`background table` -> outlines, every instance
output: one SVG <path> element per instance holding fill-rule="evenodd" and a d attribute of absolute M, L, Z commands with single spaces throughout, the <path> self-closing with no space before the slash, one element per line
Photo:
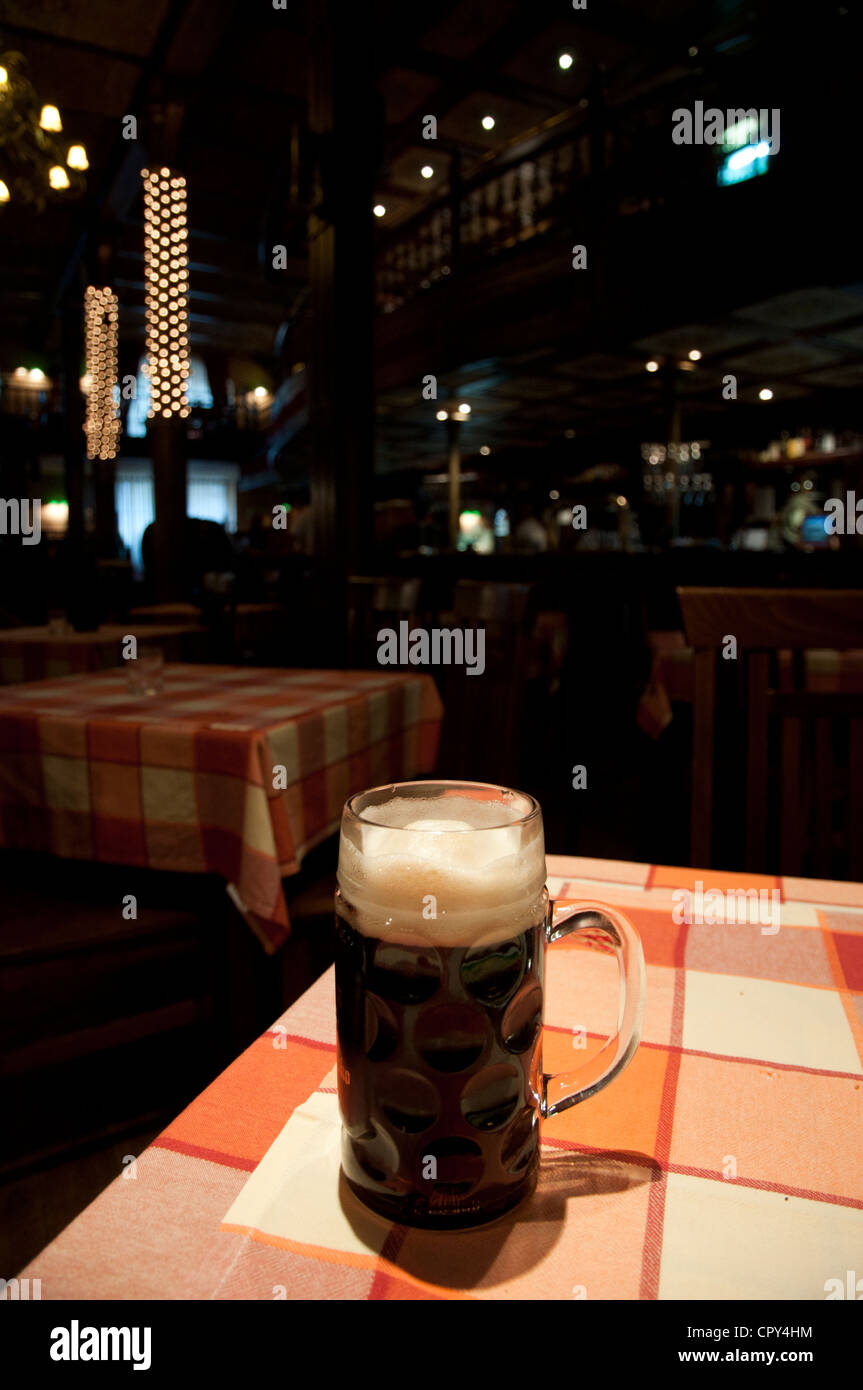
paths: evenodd
<path fill-rule="evenodd" d="M 283 631 L 288 613 L 282 604 L 270 602 L 233 602 L 230 597 L 224 597 L 221 609 L 210 609 L 210 622 L 214 621 L 214 613 L 218 613 L 220 621 L 228 626 L 232 640 L 238 648 L 253 647 L 259 643 L 273 643 Z M 189 603 L 175 602 L 133 608 L 130 613 L 130 621 L 149 625 L 173 621 L 204 621 L 204 609 Z M 213 601 L 217 601 L 217 596 L 211 596 Z"/>
<path fill-rule="evenodd" d="M 62 634 L 53 633 L 48 625 L 0 630 L 0 685 L 38 680 L 119 667 L 123 662 L 123 641 L 129 634 L 135 635 L 143 642 L 161 647 L 167 660 L 190 659 L 196 655 L 204 630 L 195 623 L 163 623 L 148 625 L 143 633 L 137 625 L 104 625 L 92 632 L 76 632 L 72 630 Z"/>
<path fill-rule="evenodd" d="M 426 675 L 265 669 L 176 664 L 166 666 L 164 694 L 136 700 L 128 691 L 125 672 L 105 672 L 0 689 L 0 845 L 104 862 L 221 875 L 235 887 L 240 908 L 268 951 L 275 952 L 287 936 L 288 920 L 281 879 L 297 871 L 305 853 L 337 830 L 344 800 L 358 790 L 433 770 L 443 709 L 432 679 Z"/>
<path fill-rule="evenodd" d="M 825 1281 L 862 1268 L 863 1218 L 863 885 L 743 876 L 598 860 L 549 858 L 550 887 L 556 895 L 601 900 L 627 911 L 642 935 L 647 962 L 648 994 L 643 1043 L 627 1071 L 598 1096 L 543 1124 L 543 1168 L 537 1193 L 517 1211 L 484 1229 L 443 1236 L 394 1226 L 368 1213 L 350 1196 L 339 1206 L 333 975 L 328 972 L 163 1132 L 105 1192 L 22 1272 L 42 1281 L 42 1298 L 138 1299 L 691 1298 L 825 1299 Z M 608 956 L 578 949 L 563 940 L 551 948 L 547 968 L 544 1069 L 562 1071 L 595 1052 L 616 1020 L 615 964 Z M 672 922 L 673 891 L 709 887 L 782 890 L 782 926 L 774 936 L 749 926 L 685 926 Z M 574 1028 L 587 1031 L 587 1052 L 574 1051 Z"/>
<path fill-rule="evenodd" d="M 694 697 L 694 679 L 693 648 L 687 646 L 683 632 L 672 630 L 658 631 L 648 633 L 648 643 L 652 656 L 650 677 L 639 701 L 637 719 L 639 727 L 651 737 L 658 738 L 673 720 L 673 702 L 692 704 Z M 843 651 L 827 649 L 813 649 L 803 653 L 803 677 L 806 690 L 814 693 L 863 692 L 863 651 L 854 649 Z M 792 690 L 792 665 L 790 652 L 780 652 L 779 672 L 780 689 Z"/>

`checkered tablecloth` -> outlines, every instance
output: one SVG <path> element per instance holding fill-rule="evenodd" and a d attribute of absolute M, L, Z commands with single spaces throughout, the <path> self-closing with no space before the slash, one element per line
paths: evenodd
<path fill-rule="evenodd" d="M 549 885 L 554 895 L 603 901 L 627 913 L 642 935 L 647 963 L 647 1007 L 642 1045 L 627 1070 L 597 1096 L 544 1123 L 541 1176 L 536 1193 L 516 1211 L 483 1229 L 439 1234 L 392 1226 L 339 1193 L 334 988 L 330 970 L 173 1122 L 102 1195 L 22 1272 L 41 1281 L 43 1299 L 162 1299 L 822 1299 L 863 1261 L 863 885 L 702 872 L 609 861 L 551 857 Z M 593 1054 L 616 1023 L 615 967 L 608 955 L 581 950 L 564 940 L 549 949 L 543 1069 L 565 1071 Z M 758 925 L 677 925 L 674 890 L 699 888 L 744 889 L 782 892 L 780 931 L 764 935 Z M 587 1034 L 587 1050 L 573 1050 L 577 1028 Z"/>
<path fill-rule="evenodd" d="M 277 950 L 287 936 L 288 920 L 281 878 L 298 870 L 304 853 L 336 830 L 345 798 L 364 788 L 429 772 L 435 766 L 442 708 L 434 683 L 428 675 L 244 668 L 177 664 L 166 666 L 164 694 L 134 699 L 122 670 L 0 688 L 0 845 L 98 861 L 169 870 L 218 873 L 235 887 L 241 908 L 269 951 Z"/>
<path fill-rule="evenodd" d="M 54 633 L 46 626 L 0 630 L 0 685 L 35 681 L 119 667 L 122 663 L 124 640 L 130 635 L 138 635 L 136 626 L 104 625 L 92 632 Z M 195 656 L 192 645 L 205 634 L 196 623 L 168 624 L 164 623 L 147 626 L 141 641 L 161 647 L 168 659 Z"/>

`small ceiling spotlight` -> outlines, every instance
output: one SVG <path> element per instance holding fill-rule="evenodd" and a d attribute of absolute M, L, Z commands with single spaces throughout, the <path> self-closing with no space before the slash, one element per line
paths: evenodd
<path fill-rule="evenodd" d="M 765 387 L 760 390 L 758 394 L 761 401 L 769 401 L 773 399 L 773 393 L 772 389 Z"/>
<path fill-rule="evenodd" d="M 659 370 L 659 363 L 655 360 L 650 360 L 645 364 L 645 368 L 648 372 L 653 373 Z"/>
<path fill-rule="evenodd" d="M 434 171 L 433 166 L 426 164 L 420 169 L 421 176 L 425 179 L 429 179 L 433 177 Z"/>
<path fill-rule="evenodd" d="M 487 115 L 482 118 L 481 125 L 487 131 L 491 131 L 495 126 L 495 119 L 491 115 Z"/>
<path fill-rule="evenodd" d="M 565 71 L 570 69 L 573 65 L 574 59 L 572 54 L 568 52 L 562 52 L 558 58 L 558 63 L 560 68 Z"/>
<path fill-rule="evenodd" d="M 700 350 L 694 348 L 689 351 L 688 356 L 691 362 L 697 362 L 701 360 L 702 354 Z"/>
<path fill-rule="evenodd" d="M 382 204 L 379 203 L 373 206 L 373 212 L 376 217 L 380 218 L 384 217 L 386 213 L 386 207 Z"/>

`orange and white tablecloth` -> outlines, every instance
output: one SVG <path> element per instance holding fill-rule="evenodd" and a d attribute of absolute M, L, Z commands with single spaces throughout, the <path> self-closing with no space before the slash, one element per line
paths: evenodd
<path fill-rule="evenodd" d="M 629 1068 L 599 1095 L 543 1123 L 541 1176 L 536 1193 L 518 1209 L 483 1229 L 439 1234 L 390 1225 L 339 1188 L 334 981 L 330 970 L 208 1088 L 21 1274 L 42 1281 L 42 1299 L 718 1299 L 821 1300 L 863 1262 L 863 885 L 664 868 L 641 864 L 554 857 L 547 863 L 553 895 L 604 901 L 626 912 L 642 934 L 647 964 L 647 1003 L 643 1042 Z M 565 939 L 549 948 L 543 1069 L 566 1071 L 595 1052 L 616 1024 L 615 966 L 608 955 L 581 950 Z M 684 888 L 696 895 L 702 891 L 755 890 L 781 894 L 779 931 L 764 933 L 758 925 L 687 925 L 673 895 Z M 588 1049 L 573 1050 L 586 1032 Z"/>
<path fill-rule="evenodd" d="M 288 919 L 281 879 L 299 869 L 304 853 L 337 830 L 345 798 L 362 789 L 434 770 L 443 708 L 431 677 L 417 674 L 266 669 L 176 664 L 165 666 L 164 693 L 139 699 L 130 695 L 124 669 L 0 688 L 0 846 L 157 869 L 219 874 L 234 886 L 241 907 L 267 950 L 276 951 L 288 934 Z"/>

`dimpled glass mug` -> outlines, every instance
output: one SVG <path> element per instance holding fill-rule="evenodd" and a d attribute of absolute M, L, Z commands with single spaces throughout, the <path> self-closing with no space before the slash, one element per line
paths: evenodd
<path fill-rule="evenodd" d="M 596 903 L 548 900 L 541 807 L 527 794 L 484 784 L 440 781 L 390 785 L 355 795 L 344 806 L 336 899 L 336 984 L 339 1100 L 342 1122 L 342 1171 L 352 1191 L 369 1207 L 395 1222 L 439 1230 L 476 1225 L 498 1217 L 533 1192 L 539 1169 L 539 1121 L 590 1097 L 617 1076 L 632 1058 L 640 1039 L 645 991 L 644 957 L 637 932 L 620 913 Z M 579 1070 L 555 1076 L 544 1075 L 541 1056 L 545 945 L 569 934 L 617 956 L 620 973 L 619 1031 Z"/>

